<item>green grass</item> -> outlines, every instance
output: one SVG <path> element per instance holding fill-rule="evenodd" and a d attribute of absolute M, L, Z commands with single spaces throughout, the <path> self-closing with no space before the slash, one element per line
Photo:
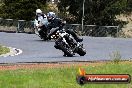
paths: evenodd
<path fill-rule="evenodd" d="M 75 67 L 70 67 L 72 68 L 67 67 L 61 68 L 57 68 L 51 69 L 51 68 L 33 69 L 28 69 L 10 70 L 0 71 L 0 88 L 132 88 L 132 83 L 130 84 L 86 84 L 82 86 L 76 83 L 76 76 L 78 73 L 78 68 L 77 66 Z M 96 66 L 87 66 L 82 67 L 86 70 L 87 73 L 92 74 L 90 73 L 105 74 L 115 74 L 117 73 L 128 74 L 132 75 L 132 63 L 126 63 L 120 64 L 122 63 L 117 64 L 107 63 L 102 65 Z"/>
<path fill-rule="evenodd" d="M 11 50 L 8 48 L 4 47 L 0 45 L 0 55 L 3 54 L 5 54 L 9 52 Z"/>

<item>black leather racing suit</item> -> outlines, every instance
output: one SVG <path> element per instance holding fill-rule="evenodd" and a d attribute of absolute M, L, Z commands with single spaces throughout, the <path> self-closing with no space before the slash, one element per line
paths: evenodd
<path fill-rule="evenodd" d="M 62 20 L 58 18 L 55 18 L 49 21 L 48 29 L 56 28 L 59 27 L 60 31 L 62 29 L 60 25 L 62 25 L 62 21 Z M 67 33 L 72 35 L 77 42 L 82 42 L 83 40 L 79 38 L 77 34 L 72 30 L 65 30 Z M 53 35 L 49 33 L 49 36 Z M 64 26 L 62 26 L 62 27 L 63 27 Z"/>

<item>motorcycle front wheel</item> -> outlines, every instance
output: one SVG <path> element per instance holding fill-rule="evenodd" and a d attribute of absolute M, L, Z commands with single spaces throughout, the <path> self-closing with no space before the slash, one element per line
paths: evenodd
<path fill-rule="evenodd" d="M 78 48 L 77 52 L 80 56 L 84 56 L 86 54 L 86 50 L 83 48 Z"/>
<path fill-rule="evenodd" d="M 53 46 L 57 49 L 59 49 L 63 51 L 64 52 L 64 56 L 72 57 L 74 54 L 72 50 L 73 49 L 68 48 L 66 44 L 62 41 L 60 40 L 62 39 L 57 39 L 59 40 L 55 42 L 55 46 Z"/>

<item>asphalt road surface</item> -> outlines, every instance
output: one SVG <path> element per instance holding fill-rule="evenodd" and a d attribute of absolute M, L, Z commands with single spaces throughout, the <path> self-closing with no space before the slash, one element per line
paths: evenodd
<path fill-rule="evenodd" d="M 85 49 L 86 47 L 87 54 L 84 56 L 80 56 L 76 54 L 74 57 L 63 57 L 63 52 L 54 48 L 54 42 L 52 41 L 48 41 L 46 42 L 41 40 L 38 36 L 34 34 L 16 33 L 8 33 L 0 32 L 0 44 L 11 47 L 17 48 L 22 50 L 24 52 L 21 54 L 16 56 L 0 57 L 0 63 L 18 63 L 35 62 L 47 62 L 70 61 L 90 61 L 107 60 L 111 60 L 110 55 L 111 54 L 117 51 L 118 51 L 124 60 L 130 60 L 132 57 L 132 38 L 119 38 L 101 37 L 93 37 L 83 36 L 84 41 L 83 42 Z"/>

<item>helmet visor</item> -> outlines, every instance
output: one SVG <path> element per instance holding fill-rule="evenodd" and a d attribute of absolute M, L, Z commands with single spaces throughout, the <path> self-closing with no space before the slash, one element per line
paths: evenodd
<path fill-rule="evenodd" d="M 41 16 L 41 13 L 37 13 L 37 16 Z"/>

